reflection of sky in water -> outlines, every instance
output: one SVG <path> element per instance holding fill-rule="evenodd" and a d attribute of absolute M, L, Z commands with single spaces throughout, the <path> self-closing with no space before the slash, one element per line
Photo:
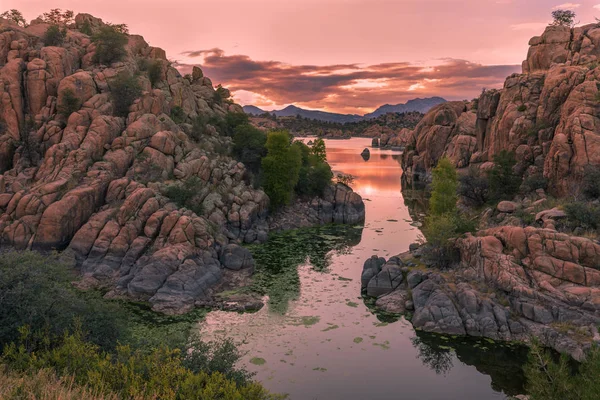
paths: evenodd
<path fill-rule="evenodd" d="M 341 253 L 333 252 L 327 273 L 317 272 L 309 264 L 298 267 L 299 287 L 284 315 L 279 315 L 266 307 L 254 314 L 210 312 L 201 328 L 205 339 L 225 334 L 244 344 L 241 348 L 247 352 L 243 362 L 270 391 L 290 393 L 292 400 L 342 400 L 426 399 L 430 400 L 501 399 L 505 396 L 492 390 L 490 377 L 477 372 L 476 368 L 463 363 L 451 352 L 447 354 L 433 352 L 424 344 L 419 345 L 410 322 L 402 320 L 387 325 L 380 322 L 365 305 L 360 295 L 360 278 L 364 261 L 373 254 L 388 257 L 407 250 L 421 232 L 410 225 L 411 219 L 401 196 L 399 153 L 371 149 L 371 159 L 366 163 L 359 154 L 370 145 L 371 139 L 354 138 L 350 140 L 327 140 L 328 160 L 334 170 L 356 176 L 353 188 L 364 197 L 367 211 L 365 224 L 360 243 Z M 248 362 L 255 356 L 267 362 L 260 366 Z M 274 262 L 286 262 L 282 256 Z M 441 369 L 439 359 L 444 361 Z"/>

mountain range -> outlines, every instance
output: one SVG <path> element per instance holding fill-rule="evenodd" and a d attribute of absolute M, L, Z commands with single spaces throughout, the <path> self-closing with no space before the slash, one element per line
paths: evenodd
<path fill-rule="evenodd" d="M 260 115 L 267 112 L 275 115 L 279 117 L 295 116 L 299 115 L 304 118 L 329 122 L 344 123 L 359 122 L 363 120 L 376 118 L 387 113 L 399 113 L 416 111 L 425 113 L 435 106 L 447 101 L 440 97 L 432 97 L 430 98 L 420 98 L 409 100 L 408 102 L 395 105 L 386 104 L 380 107 L 373 112 L 362 116 L 355 114 L 342 114 L 303 109 L 292 105 L 280 110 L 268 111 L 263 110 L 255 106 L 250 105 L 242 107 L 247 114 L 256 115 Z"/>

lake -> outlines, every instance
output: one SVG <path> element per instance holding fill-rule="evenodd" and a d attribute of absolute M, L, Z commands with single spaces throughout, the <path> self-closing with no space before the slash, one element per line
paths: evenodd
<path fill-rule="evenodd" d="M 355 138 L 348 140 L 326 140 L 328 160 L 334 171 L 354 175 L 352 187 L 366 200 L 366 220 L 364 226 L 334 226 L 306 229 L 273 235 L 267 243 L 250 247 L 257 262 L 257 272 L 254 281 L 255 288 L 265 293 L 266 306 L 257 313 L 243 314 L 218 311 L 210 312 L 200 327 L 205 340 L 224 336 L 233 338 L 245 353 L 243 363 L 270 391 L 289 394 L 292 400 L 337 399 L 352 400 L 409 399 L 501 399 L 524 392 L 521 368 L 527 353 L 522 347 L 469 338 L 441 336 L 416 332 L 406 319 L 375 313 L 368 302 L 361 297 L 360 278 L 364 261 L 373 254 L 387 258 L 405 251 L 421 234 L 402 196 L 400 177 L 402 172 L 399 152 L 371 149 L 370 160 L 364 161 L 360 154 L 364 148 L 370 147 L 371 139 Z"/>

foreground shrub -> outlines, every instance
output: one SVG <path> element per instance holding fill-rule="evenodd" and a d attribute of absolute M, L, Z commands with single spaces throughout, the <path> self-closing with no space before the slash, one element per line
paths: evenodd
<path fill-rule="evenodd" d="M 100 28 L 99 32 L 92 36 L 92 40 L 96 47 L 93 62 L 108 65 L 112 64 L 113 62 L 120 61 L 126 54 L 125 46 L 128 42 L 127 36 L 111 26 L 104 26 Z"/>
<path fill-rule="evenodd" d="M 557 359 L 548 351 L 543 350 L 535 341 L 530 349 L 527 365 L 526 363 L 524 370 L 527 380 L 527 392 L 531 400 L 590 400 L 597 399 L 600 392 L 600 356 L 600 350 L 595 346 L 588 355 L 587 359 L 575 369 L 568 356 L 564 355 Z"/>
<path fill-rule="evenodd" d="M 458 186 L 458 176 L 455 168 L 448 158 L 442 158 L 432 172 L 432 191 L 430 201 L 430 214 L 435 215 L 452 214 L 456 212 L 456 204 L 458 200 L 457 194 Z"/>
<path fill-rule="evenodd" d="M 542 189 L 546 190 L 548 185 L 547 179 L 541 174 L 531 175 L 526 177 L 523 181 L 521 186 L 521 190 L 525 193 L 529 193 L 534 191 L 538 189 Z"/>
<path fill-rule="evenodd" d="M 271 206 L 276 209 L 282 206 L 289 204 L 292 198 L 293 192 L 299 178 L 299 173 L 302 162 L 302 156 L 298 147 L 290 145 L 290 134 L 286 131 L 275 131 L 268 134 L 266 145 L 267 151 L 267 156 L 262 159 L 263 182 L 264 188 L 271 201 Z"/>
<path fill-rule="evenodd" d="M 89 388 L 92 392 L 109 395 L 115 393 L 122 398 L 198 399 L 229 399 L 234 400 L 257 399 L 276 399 L 258 384 L 245 382 L 240 384 L 219 372 L 194 371 L 186 366 L 187 352 L 180 349 L 171 349 L 167 347 L 160 347 L 148 352 L 135 350 L 128 346 L 118 346 L 114 355 L 102 351 L 96 346 L 83 340 L 81 333 L 77 332 L 65 335 L 59 344 L 50 350 L 43 350 L 33 353 L 27 352 L 22 342 L 28 339 L 24 336 L 21 343 L 6 346 L 1 359 L 11 370 L 26 373 L 41 369 L 51 370 L 63 376 L 72 377 L 77 384 Z"/>
<path fill-rule="evenodd" d="M 105 303 L 95 297 L 83 296 L 73 289 L 71 285 L 72 277 L 61 262 L 55 257 L 45 257 L 33 252 L 7 252 L 0 255 L 0 348 L 18 339 L 20 327 L 28 326 L 30 332 L 28 349 L 34 349 L 45 340 L 51 340 L 62 335 L 66 331 L 73 331 L 76 318 L 86 327 L 86 338 L 92 343 L 106 349 L 114 348 L 118 340 L 126 338 L 124 318 L 116 304 Z"/>
<path fill-rule="evenodd" d="M 127 117 L 131 106 L 136 99 L 141 96 L 142 92 L 141 88 L 136 77 L 127 73 L 123 72 L 113 79 L 110 83 L 112 104 L 114 108 L 114 115 L 122 117 Z"/>

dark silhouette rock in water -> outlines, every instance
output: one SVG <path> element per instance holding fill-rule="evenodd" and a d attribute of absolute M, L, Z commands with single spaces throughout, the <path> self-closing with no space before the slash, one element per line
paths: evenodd
<path fill-rule="evenodd" d="M 370 158 L 370 150 L 367 148 L 365 148 L 361 154 L 362 158 L 366 161 L 368 161 Z"/>

